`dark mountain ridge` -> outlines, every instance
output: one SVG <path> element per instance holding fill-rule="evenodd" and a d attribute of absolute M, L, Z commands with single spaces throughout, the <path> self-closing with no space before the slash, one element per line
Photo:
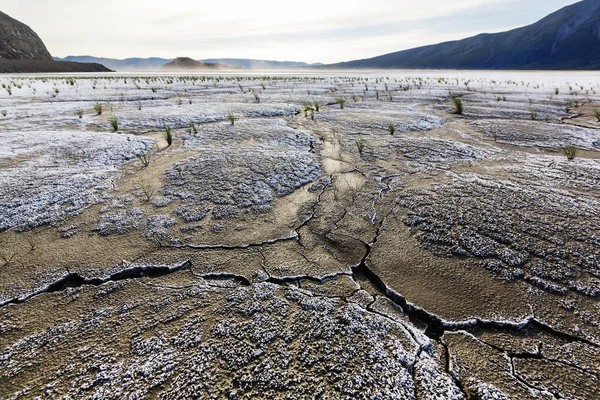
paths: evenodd
<path fill-rule="evenodd" d="M 482 34 L 462 40 L 448 42 L 411 49 L 366 59 L 327 65 L 326 68 L 359 69 L 371 68 L 386 69 L 517 69 L 526 70 L 547 69 L 551 70 L 566 69 L 578 69 L 589 70 L 600 69 L 600 0 L 584 0 L 556 11 L 534 24 L 505 32 L 493 34 Z"/>

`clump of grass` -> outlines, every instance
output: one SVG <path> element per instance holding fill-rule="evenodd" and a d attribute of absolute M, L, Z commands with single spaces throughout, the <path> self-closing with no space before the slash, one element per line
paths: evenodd
<path fill-rule="evenodd" d="M 119 125 L 118 118 L 114 115 L 113 115 L 109 118 L 109 122 L 113 130 L 113 132 L 115 132 L 119 130 Z"/>
<path fill-rule="evenodd" d="M 1 112 L 0 110 L 0 114 L 4 117 L 7 115 L 7 111 L 6 110 L 2 110 Z"/>
<path fill-rule="evenodd" d="M 139 188 L 143 194 L 146 201 L 147 202 L 149 202 L 152 198 L 154 196 L 155 190 L 154 186 L 145 183 L 143 179 L 139 182 Z"/>
<path fill-rule="evenodd" d="M 365 140 L 361 138 L 361 139 L 355 142 L 355 144 L 360 155 L 362 156 L 366 147 L 366 142 Z"/>
<path fill-rule="evenodd" d="M 394 135 L 396 130 L 394 126 L 390 124 L 388 127 L 388 131 L 389 131 L 391 135 Z"/>
<path fill-rule="evenodd" d="M 76 110 L 75 115 L 79 117 L 81 119 L 83 117 L 84 113 L 84 111 L 80 109 L 78 110 Z"/>
<path fill-rule="evenodd" d="M 256 102 L 259 103 L 261 102 L 260 96 L 255 92 L 253 92 L 254 97 Z"/>
<path fill-rule="evenodd" d="M 236 124 L 234 123 L 239 119 L 230 111 L 229 110 L 227 117 L 228 120 L 231 124 L 232 125 Z"/>
<path fill-rule="evenodd" d="M 17 254 L 16 252 L 7 253 L 1 252 L 0 253 L 0 260 L 1 258 L 4 262 L 4 266 L 11 264 Z"/>
<path fill-rule="evenodd" d="M 575 159 L 578 153 L 578 149 L 574 146 L 573 145 L 569 145 L 562 148 L 563 155 L 564 154 L 567 158 L 570 161 Z"/>
<path fill-rule="evenodd" d="M 190 134 L 198 134 L 198 127 L 194 122 L 190 120 L 188 126 L 190 129 Z"/>
<path fill-rule="evenodd" d="M 305 117 L 307 118 L 310 113 L 312 119 L 314 120 L 315 110 L 315 109 L 312 105 L 308 104 L 306 105 L 304 105 L 303 110 L 304 108 Z"/>
<path fill-rule="evenodd" d="M 173 139 L 173 135 L 171 127 L 165 126 L 164 129 L 163 136 L 168 146 L 166 147 L 170 147 L 172 145 Z"/>
<path fill-rule="evenodd" d="M 554 90 L 555 95 L 558 95 L 560 91 L 559 88 L 555 88 L 555 92 Z"/>
<path fill-rule="evenodd" d="M 144 167 L 148 167 L 148 166 L 150 163 L 151 158 L 152 154 L 152 150 L 137 156 L 138 159 L 140 160 Z"/>
<path fill-rule="evenodd" d="M 100 103 L 95 103 L 93 107 L 95 112 L 98 114 L 96 115 L 102 115 L 103 111 L 103 105 Z"/>
<path fill-rule="evenodd" d="M 319 102 L 315 101 L 314 104 L 314 108 L 316 112 L 320 112 L 320 108 L 321 106 Z"/>
<path fill-rule="evenodd" d="M 344 109 L 345 108 L 346 100 L 344 97 L 336 97 L 335 99 L 336 103 L 340 106 L 340 109 Z"/>
<path fill-rule="evenodd" d="M 451 94 L 450 99 L 455 108 L 454 112 L 453 113 L 458 115 L 462 115 L 464 110 L 464 108 L 463 99 L 461 95 Z"/>
<path fill-rule="evenodd" d="M 537 113 L 533 108 L 531 105 L 529 108 L 530 116 L 531 120 L 535 120 L 537 117 Z"/>
<path fill-rule="evenodd" d="M 593 111 L 594 115 L 598 122 L 600 122 L 600 109 L 596 108 Z"/>
<path fill-rule="evenodd" d="M 142 104 L 141 102 L 137 102 L 137 107 L 140 112 L 142 109 Z"/>

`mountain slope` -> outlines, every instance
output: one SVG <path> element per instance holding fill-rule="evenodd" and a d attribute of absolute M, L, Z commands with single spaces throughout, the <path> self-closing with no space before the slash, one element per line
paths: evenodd
<path fill-rule="evenodd" d="M 179 57 L 161 67 L 161 70 L 170 71 L 202 70 L 226 69 L 229 68 L 227 65 L 210 63 L 206 63 L 194 60 L 190 58 L 186 57 Z"/>
<path fill-rule="evenodd" d="M 225 64 L 231 67 L 236 67 L 252 69 L 265 69 L 290 68 L 313 67 L 324 65 L 319 63 L 313 64 L 309 64 L 304 62 L 286 61 L 259 60 L 249 59 L 222 58 L 224 59 L 212 59 L 200 60 L 206 63 L 216 63 Z"/>
<path fill-rule="evenodd" d="M 89 56 L 69 56 L 64 58 L 55 58 L 56 61 L 85 62 L 83 63 L 100 63 L 111 69 L 119 71 L 133 71 L 137 70 L 148 71 L 158 71 L 164 65 L 172 61 L 171 59 L 151 57 L 153 58 L 134 58 L 120 59 L 104 58 Z"/>
<path fill-rule="evenodd" d="M 52 57 L 42 41 L 34 31 L 26 25 L 1 12 L 0 13 L 0 60 L 31 60 L 52 61 Z"/>
<path fill-rule="evenodd" d="M 85 63 L 100 63 L 111 69 L 119 71 L 133 71 L 137 70 L 148 71 L 156 71 L 160 70 L 162 66 L 174 60 L 171 59 L 159 58 L 132 58 L 122 59 L 102 58 L 90 56 L 69 56 L 64 58 L 54 58 L 58 61 L 87 62 Z M 228 58 L 220 59 L 215 58 L 211 59 L 198 60 L 207 64 L 224 64 L 232 68 L 261 69 L 279 69 L 309 67 L 317 67 L 323 65 L 319 63 L 315 64 L 310 64 L 302 62 L 286 61 L 278 61 Z"/>
<path fill-rule="evenodd" d="M 600 0 L 585 0 L 560 10 L 531 25 L 506 32 L 494 34 L 482 34 L 458 41 L 447 42 L 393 53 L 373 58 L 328 65 L 329 68 L 384 68 L 483 69 L 600 69 Z"/>

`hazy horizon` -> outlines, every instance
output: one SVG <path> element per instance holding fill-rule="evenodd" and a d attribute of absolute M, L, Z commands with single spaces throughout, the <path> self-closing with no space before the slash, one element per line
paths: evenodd
<path fill-rule="evenodd" d="M 109 58 L 152 57 L 173 58 L 183 56 L 199 59 L 218 58 L 235 58 L 332 63 L 376 56 L 419 46 L 460 39 L 478 34 L 499 32 L 530 24 L 563 7 L 578 2 L 571 0 L 532 0 L 527 2 L 511 0 L 457 0 L 450 2 L 439 0 L 427 0 L 419 2 L 400 0 L 349 0 L 342 3 L 307 0 L 292 12 L 272 0 L 261 0 L 250 3 L 233 0 L 224 0 L 212 5 L 199 6 L 191 0 L 177 0 L 169 2 L 132 0 L 125 4 L 112 0 L 103 2 L 101 8 L 95 3 L 70 0 L 32 0 L 25 3 L 19 0 L 5 0 L 1 11 L 28 25 L 42 37 L 50 53 L 55 57 L 78 56 L 86 55 Z"/>

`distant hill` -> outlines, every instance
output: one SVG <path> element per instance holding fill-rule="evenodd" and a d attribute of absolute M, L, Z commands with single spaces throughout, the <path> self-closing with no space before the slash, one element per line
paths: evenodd
<path fill-rule="evenodd" d="M 0 13 L 0 73 L 39 73 L 76 72 L 109 72 L 111 71 L 102 65 L 96 63 L 92 64 L 86 64 L 67 62 L 55 62 L 41 39 L 33 30 L 26 25 L 1 12 Z"/>
<path fill-rule="evenodd" d="M 326 68 L 357 69 L 474 69 L 576 69 L 591 70 L 600 69 L 600 0 L 585 0 L 564 8 L 531 25 L 506 32 L 494 34 L 482 34 L 462 40 L 421 47 L 380 56 L 373 58 L 327 65 Z"/>
<path fill-rule="evenodd" d="M 200 70 L 212 70 L 227 69 L 231 67 L 223 64 L 209 63 L 200 62 L 187 57 L 179 57 L 161 67 L 161 70 L 166 71 L 177 71 Z"/>
<path fill-rule="evenodd" d="M 88 72 L 92 73 L 109 72 L 113 72 L 103 65 L 95 63 L 83 63 L 71 62 L 53 61 L 31 60 L 0 60 L 0 73 L 83 73 Z"/>
<path fill-rule="evenodd" d="M 172 61 L 172 59 L 158 58 L 134 58 L 120 59 L 102 58 L 90 56 L 69 56 L 64 58 L 54 58 L 58 61 L 87 62 L 85 63 L 100 63 L 111 69 L 119 71 L 159 71 L 162 66 Z M 314 64 L 310 64 L 302 62 L 284 61 L 274 61 L 247 59 L 238 59 L 232 58 L 218 59 L 214 58 L 212 59 L 204 59 L 199 61 L 209 64 L 223 64 L 233 68 L 258 69 L 287 69 L 307 67 L 317 67 L 323 65 L 319 63 Z"/>
<path fill-rule="evenodd" d="M 251 69 L 284 69 L 308 67 L 318 67 L 325 64 L 319 63 L 309 64 L 304 62 L 284 61 L 272 61 L 262 60 L 246 59 L 224 58 L 222 59 L 210 59 L 200 60 L 206 63 L 218 63 L 225 64 L 231 67 L 235 67 Z"/>
<path fill-rule="evenodd" d="M 52 58 L 45 45 L 36 33 L 29 27 L 5 14 L 0 11 L 0 60 L 35 60 L 52 61 Z"/>
<path fill-rule="evenodd" d="M 55 60 L 60 61 L 80 62 L 89 63 L 100 63 L 111 69 L 119 71 L 158 71 L 164 65 L 172 61 L 172 59 L 158 58 L 155 57 L 151 58 L 132 58 L 122 59 L 102 58 L 90 56 L 70 56 L 63 58 L 55 58 Z"/>

